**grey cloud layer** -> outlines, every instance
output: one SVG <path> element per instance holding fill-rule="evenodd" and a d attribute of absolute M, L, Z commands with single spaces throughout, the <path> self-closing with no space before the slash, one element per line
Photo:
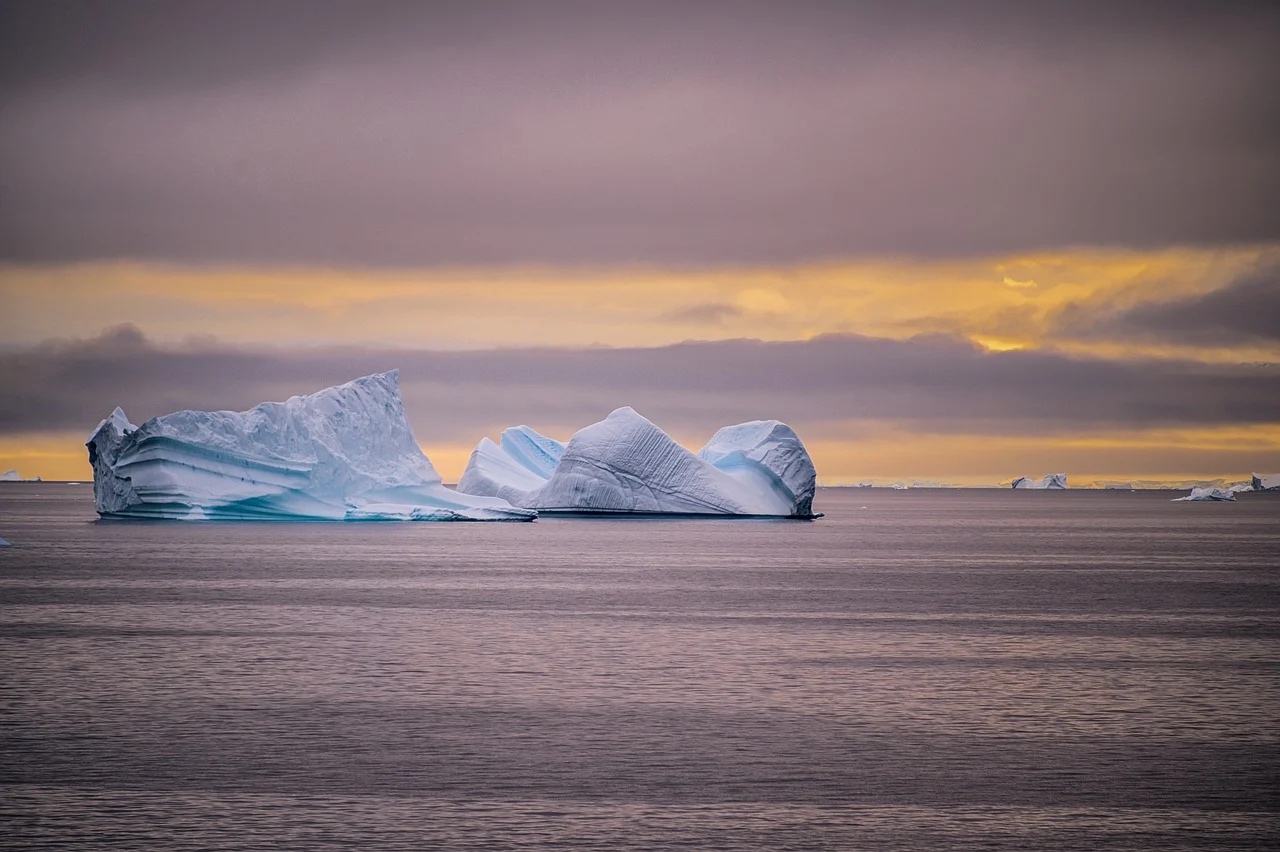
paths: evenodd
<path fill-rule="evenodd" d="M 0 432 L 89 429 L 118 403 L 136 420 L 187 407 L 240 409 L 266 399 L 281 399 L 375 371 L 400 367 L 408 408 L 422 442 L 468 442 L 520 421 L 563 435 L 604 416 L 611 408 L 629 403 L 671 430 L 703 435 L 726 423 L 764 417 L 784 419 L 811 436 L 848 437 L 849 420 L 905 421 L 920 431 L 1011 435 L 1115 428 L 1280 423 L 1280 369 L 1178 362 L 1083 360 L 1045 352 L 988 353 L 951 338 L 919 338 L 900 342 L 854 336 L 830 336 L 802 342 L 735 341 L 681 344 L 651 349 L 562 350 L 548 349 L 433 352 L 398 350 L 251 351 L 208 345 L 162 349 L 126 326 L 93 340 L 57 343 L 0 353 Z"/>
<path fill-rule="evenodd" d="M 0 126 L 0 258 L 54 260 L 128 256 L 187 260 L 402 264 L 517 262 L 771 262 L 860 253 L 956 254 L 1086 244 L 1150 245 L 1265 240 L 1280 236 L 1279 14 L 1273 4 L 1223 3 L 570 3 L 9 3 L 4 5 Z"/>
<path fill-rule="evenodd" d="M 1188 297 L 1148 301 L 1122 308 L 1102 303 L 1085 302 L 1068 306 L 1054 319 L 1054 331 L 1062 336 L 1080 338 L 1157 341 L 1197 345 L 1224 346 L 1255 343 L 1272 344 L 1280 340 L 1280 263 L 1265 264 L 1218 289 Z"/>

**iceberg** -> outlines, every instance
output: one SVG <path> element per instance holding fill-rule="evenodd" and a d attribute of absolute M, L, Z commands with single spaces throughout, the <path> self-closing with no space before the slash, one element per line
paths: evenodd
<path fill-rule="evenodd" d="M 462 494 L 447 488 L 415 441 L 402 404 L 397 371 L 392 370 L 282 402 L 265 402 L 245 412 L 180 411 L 133 425 L 119 407 L 97 426 L 86 444 L 93 469 L 96 509 L 104 517 L 204 520 L 532 520 L 537 514 L 497 498 Z"/>
<path fill-rule="evenodd" d="M 1173 502 L 1208 502 L 1212 501 L 1227 502 L 1232 502 L 1236 500 L 1235 493 L 1231 490 L 1213 487 L 1193 487 L 1189 495 L 1178 498 L 1174 498 Z"/>
<path fill-rule="evenodd" d="M 1067 489 L 1067 473 L 1052 473 L 1044 476 L 1042 480 L 1036 481 L 1024 476 L 1013 480 L 1012 488 L 1017 489 Z"/>
<path fill-rule="evenodd" d="M 789 426 L 775 420 L 754 421 L 720 429 L 698 453 L 692 453 L 631 407 L 622 407 L 599 422 L 579 430 L 566 445 L 522 425 L 504 430 L 497 444 L 486 437 L 477 444 L 457 487 L 467 494 L 496 497 L 525 508 L 559 512 L 769 516 L 811 518 L 816 482 L 815 468 L 801 440 Z"/>
<path fill-rule="evenodd" d="M 1276 491 L 1280 490 L 1280 474 L 1262 474 L 1252 473 L 1252 489 L 1255 491 Z"/>
<path fill-rule="evenodd" d="M 6 547 L 10 546 L 10 543 L 4 539 L 5 538 L 0 537 L 0 547 Z"/>
<path fill-rule="evenodd" d="M 18 470 L 14 469 L 11 469 L 0 473 L 0 482 L 17 482 L 22 480 Z"/>

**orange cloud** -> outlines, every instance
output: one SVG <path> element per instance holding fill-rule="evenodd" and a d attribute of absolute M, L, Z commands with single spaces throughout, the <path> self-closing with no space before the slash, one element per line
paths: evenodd
<path fill-rule="evenodd" d="M 932 333 L 964 335 L 992 349 L 1032 348 L 1050 344 L 1073 351 L 1240 360 L 1274 359 L 1280 351 L 1256 342 L 1216 348 L 1172 342 L 1054 339 L 1053 320 L 1066 306 L 1102 304 L 1116 310 L 1148 300 L 1193 295 L 1221 287 L 1264 262 L 1280 263 L 1280 245 L 1208 250 L 1177 249 L 1149 252 L 1091 250 L 945 261 L 889 259 L 818 263 L 792 267 L 674 269 L 505 267 L 414 270 L 182 267 L 119 262 L 45 267 L 0 266 L 0 341 L 29 343 L 53 337 L 90 337 L 108 325 L 130 322 L 162 341 L 210 335 L 232 343 L 276 343 L 292 346 L 351 343 L 453 349 L 538 345 L 656 346 L 688 339 L 801 339 L 832 332 L 899 338 Z"/>

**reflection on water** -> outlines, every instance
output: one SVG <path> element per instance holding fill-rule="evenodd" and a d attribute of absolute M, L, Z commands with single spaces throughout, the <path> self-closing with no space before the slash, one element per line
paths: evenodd
<path fill-rule="evenodd" d="M 1264 848 L 1280 839 L 1280 497 L 1245 494 L 1237 505 L 1170 504 L 1162 493 L 821 490 L 818 522 L 548 520 L 522 525 L 93 523 L 91 490 L 50 484 L 0 487 L 0 533 L 15 544 L 0 559 L 0 845 L 199 849 L 286 846 L 293 848 L 746 848 Z"/>

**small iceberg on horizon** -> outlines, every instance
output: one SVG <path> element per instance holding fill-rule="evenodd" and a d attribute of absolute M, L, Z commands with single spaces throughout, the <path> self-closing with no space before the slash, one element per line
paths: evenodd
<path fill-rule="evenodd" d="M 1212 487 L 1193 487 L 1189 495 L 1173 499 L 1172 502 L 1236 502 L 1235 492 L 1227 489 Z"/>
<path fill-rule="evenodd" d="M 1067 473 L 1051 473 L 1046 475 L 1039 481 L 1033 480 L 1025 476 L 1019 477 L 1012 482 L 1012 488 L 1017 489 L 1058 490 L 1067 489 Z"/>
<path fill-rule="evenodd" d="M 1257 491 L 1280 491 L 1280 474 L 1263 474 L 1253 473 L 1251 480 L 1252 490 Z"/>
<path fill-rule="evenodd" d="M 391 370 L 282 402 L 266 402 L 244 412 L 186 410 L 154 418 L 136 427 L 118 407 L 98 425 L 86 444 L 93 473 L 96 509 L 102 517 L 198 520 L 361 520 L 466 521 L 532 520 L 537 514 L 497 498 L 464 494 L 448 489 L 415 440 L 402 404 L 397 371 Z"/>
<path fill-rule="evenodd" d="M 478 443 L 459 482 L 458 490 L 470 494 L 499 497 L 514 505 L 541 511 L 596 513 L 755 516 L 813 518 L 812 502 L 816 485 L 816 471 L 804 446 L 792 428 L 776 420 L 754 421 L 720 429 L 698 453 L 692 453 L 630 407 L 622 407 L 599 422 L 579 430 L 566 444 L 519 425 L 503 431 L 498 444 L 486 437 Z"/>

